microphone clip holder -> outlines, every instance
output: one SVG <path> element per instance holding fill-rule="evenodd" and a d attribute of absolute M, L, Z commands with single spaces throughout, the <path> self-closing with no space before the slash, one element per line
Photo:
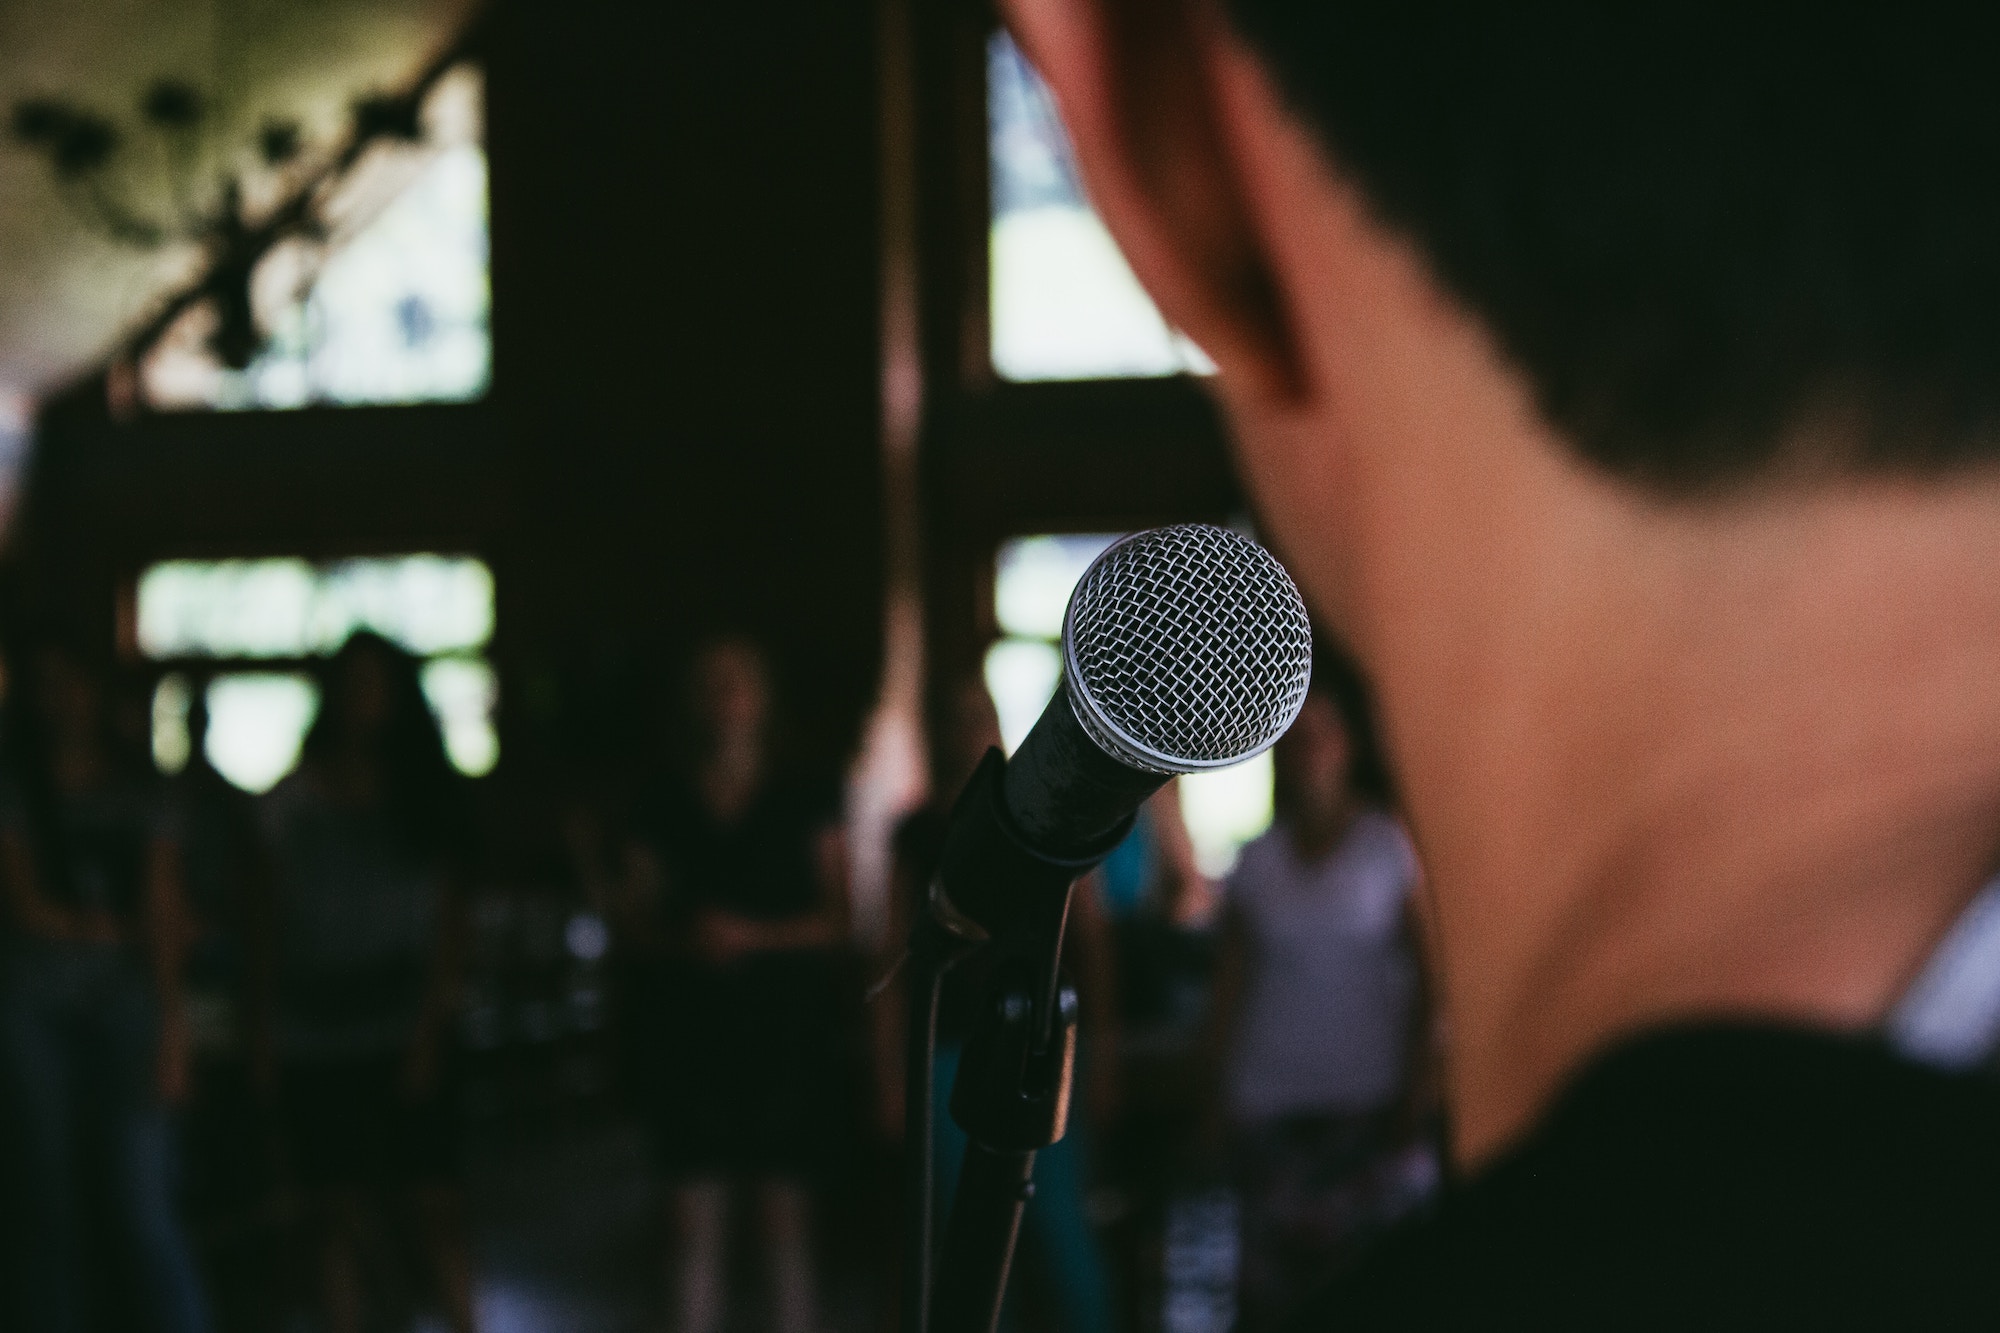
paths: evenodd
<path fill-rule="evenodd" d="M 1065 1131 L 1074 1073 L 1077 1001 L 1073 987 L 1060 986 L 1053 1031 L 1038 1034 L 1033 1019 L 1034 1007 L 1025 976 L 999 983 L 967 1042 L 952 1095 L 951 1112 L 969 1140 L 938 1266 L 931 1326 L 954 1333 L 987 1333 L 997 1326 L 1024 1211 L 1033 1193 L 1032 1171 L 1037 1152 L 1058 1142 Z"/>

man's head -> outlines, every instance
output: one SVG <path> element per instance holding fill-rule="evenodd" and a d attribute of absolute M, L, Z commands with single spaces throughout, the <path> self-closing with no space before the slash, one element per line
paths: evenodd
<path fill-rule="evenodd" d="M 1929 476 L 2000 461 L 2000 180 L 2000 86 L 1985 67 L 2000 25 L 1974 7 L 1826 11 L 1800 7 L 1340 3 L 1336 0 L 1014 0 L 1016 24 L 1076 122 L 1086 173 L 1143 274 L 1168 306 L 1236 362 L 1230 386 L 1325 391 L 1311 360 L 1316 291 L 1351 266 L 1353 243 L 1290 255 L 1274 226 L 1299 239 L 1299 168 L 1319 169 L 1324 200 L 1352 210 L 1346 241 L 1392 249 L 1421 269 L 1421 285 L 1475 330 L 1561 452 L 1660 497 L 1710 497 L 1767 482 L 1857 474 Z M 1310 162 L 1269 142 L 1273 115 L 1309 142 Z M 1246 419 L 1252 468 L 1261 442 Z"/>
<path fill-rule="evenodd" d="M 2000 246 L 2000 87 L 1979 66 L 1991 44 L 1945 15 L 1882 11 L 1857 28 L 1835 9 L 1776 16 L 1715 7 L 1394 5 L 1288 0 L 1007 0 L 1010 24 L 1055 90 L 1095 203 L 1167 317 L 1215 359 L 1248 491 L 1319 620 L 1349 642 L 1376 687 L 1388 748 L 1435 888 L 1445 995 L 1459 1039 L 1460 1133 L 1475 1152 L 1517 1131 L 1556 1077 L 1617 1032 L 1682 1012 L 1749 1011 L 1847 1025 L 1869 1022 L 2000 849 L 2000 579 Z"/>

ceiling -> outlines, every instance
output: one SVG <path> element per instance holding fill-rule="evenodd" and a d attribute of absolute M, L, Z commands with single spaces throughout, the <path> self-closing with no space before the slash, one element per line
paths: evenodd
<path fill-rule="evenodd" d="M 315 145 L 328 145 L 345 133 L 348 106 L 358 97 L 405 87 L 468 22 L 474 0 L 0 0 L 0 403 L 31 401 L 93 366 L 166 295 L 200 269 L 202 248 L 188 241 L 148 252 L 110 241 L 91 228 L 39 152 L 13 139 L 12 108 L 24 98 L 55 96 L 90 108 L 117 123 L 124 139 L 105 176 L 128 203 L 150 216 L 166 217 L 171 200 L 164 142 L 144 129 L 135 110 L 147 87 L 163 77 L 199 88 L 209 107 L 195 150 L 198 166 L 182 175 L 208 195 L 224 174 L 240 174 L 251 205 L 282 190 L 285 179 L 257 165 L 257 131 L 269 119 L 292 119 L 302 125 L 305 148 L 298 169 L 309 167 Z"/>

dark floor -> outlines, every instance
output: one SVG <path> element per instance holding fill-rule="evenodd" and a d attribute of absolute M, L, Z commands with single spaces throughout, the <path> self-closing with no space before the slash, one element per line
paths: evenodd
<path fill-rule="evenodd" d="M 558 1115 L 490 1119 L 471 1134 L 465 1166 L 465 1213 L 474 1262 L 478 1309 L 484 1333 L 651 1333 L 665 1329 L 663 1190 L 640 1125 L 612 1105 Z M 1234 1231 L 1207 1190 L 1162 1192 L 1165 1131 L 1143 1134 L 1144 1123 L 1129 1118 L 1116 1150 L 1100 1154 L 1100 1166 L 1111 1173 L 1091 1200 L 1132 1333 L 1210 1333 L 1231 1323 Z M 232 1120 L 210 1113 L 196 1142 L 209 1220 L 198 1229 L 221 1333 L 318 1333 L 311 1315 L 317 1284 L 297 1213 L 273 1204 L 254 1150 L 254 1116 Z M 868 1333 L 887 1328 L 895 1278 L 897 1164 L 883 1148 L 850 1139 L 819 1194 L 816 1247 L 824 1333 Z M 728 1333 L 763 1333 L 767 1282 L 740 1207 L 732 1240 L 733 1288 L 739 1293 Z M 1048 1324 L 1047 1300 L 1032 1264 L 1020 1270 L 1012 1327 L 1028 1331 Z M 235 1164 L 240 1180 L 225 1180 L 217 1164 Z M 443 1333 L 436 1321 L 419 1321 L 423 1333 Z"/>
<path fill-rule="evenodd" d="M 468 1176 L 467 1206 L 474 1253 L 482 1333 L 632 1333 L 665 1327 L 659 1318 L 661 1226 L 658 1189 L 640 1132 L 615 1123 L 571 1132 L 555 1141 L 529 1146 L 513 1145 L 476 1154 Z M 873 1330 L 881 1251 L 870 1220 L 835 1202 L 820 1226 L 822 1321 L 826 1330 Z M 732 1312 L 731 1333 L 750 1333 L 761 1328 L 761 1275 L 739 1242 L 734 1287 L 743 1297 Z"/>
<path fill-rule="evenodd" d="M 478 1306 L 483 1333 L 628 1333 L 653 1326 L 647 1318 L 656 1305 L 655 1252 L 658 1226 L 655 1186 L 638 1132 L 614 1126 L 529 1149 L 515 1148 L 475 1164 L 468 1181 L 468 1211 L 478 1277 Z"/>

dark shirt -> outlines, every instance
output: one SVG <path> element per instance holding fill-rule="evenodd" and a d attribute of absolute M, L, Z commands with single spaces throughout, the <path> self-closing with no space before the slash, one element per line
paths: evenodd
<path fill-rule="evenodd" d="M 34 818 L 20 789 L 11 787 L 0 798 L 0 825 L 27 838 L 41 872 L 41 891 L 51 903 L 70 909 L 108 912 L 127 921 L 137 920 L 143 908 L 149 847 L 156 839 L 176 837 L 168 806 L 157 783 L 114 778 L 86 791 L 52 796 L 47 820 Z"/>
<path fill-rule="evenodd" d="M 649 836 L 666 872 L 666 910 L 670 927 L 684 925 L 697 911 L 722 910 L 762 921 L 777 921 L 809 914 L 820 906 L 816 844 L 819 834 L 836 819 L 836 806 L 830 795 L 804 783 L 766 786 L 737 819 L 726 824 L 714 818 L 692 790 L 676 784 L 651 801 Z"/>
<path fill-rule="evenodd" d="M 257 813 L 272 872 L 278 1038 L 281 1054 L 293 1061 L 381 1058 L 407 1049 L 420 1023 L 433 958 L 445 923 L 446 876 L 439 860 L 413 848 L 385 806 L 346 802 L 317 765 L 307 763 L 259 799 Z"/>
<path fill-rule="evenodd" d="M 1714 1026 L 1668 1029 L 1627 1043 L 1588 1066 L 1525 1142 L 1447 1193 L 1434 1214 L 1397 1232 L 1291 1322 L 1294 1330 L 1453 1328 L 1926 1328 L 2000 1325 L 2000 1089 L 1983 1075 L 1951 1075 L 1908 1063 L 1872 1039 L 1775 1028 Z"/>
<path fill-rule="evenodd" d="M 838 815 L 833 785 L 773 782 L 732 822 L 717 821 L 685 781 L 648 792 L 639 807 L 640 829 L 659 857 L 663 881 L 651 926 L 673 946 L 665 952 L 629 954 L 620 968 L 622 1024 L 633 1087 L 653 1133 L 655 1158 L 668 1174 L 691 1179 L 717 1175 L 801 1178 L 821 1168 L 830 1153 L 832 1109 L 843 1105 L 846 999 L 839 950 L 828 948 L 757 951 L 722 964 L 708 961 L 694 948 L 693 929 L 704 911 L 725 911 L 769 923 L 816 913 L 824 903 L 816 847 Z"/>
<path fill-rule="evenodd" d="M 226 993 L 242 982 L 246 887 L 258 869 L 259 841 L 256 799 L 232 785 L 198 755 L 168 786 L 168 798 L 180 836 L 184 894 L 194 931 L 185 965 L 189 985 Z"/>

